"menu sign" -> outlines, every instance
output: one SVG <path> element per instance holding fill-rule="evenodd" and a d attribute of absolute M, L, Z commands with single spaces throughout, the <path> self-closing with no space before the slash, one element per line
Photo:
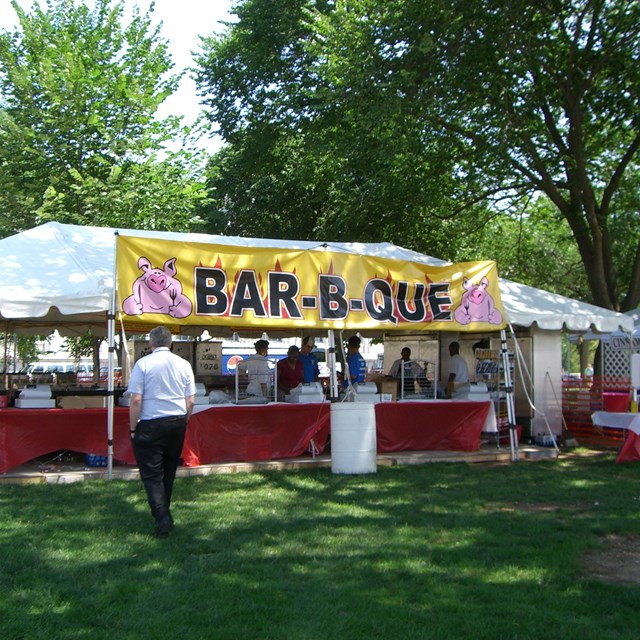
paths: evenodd
<path fill-rule="evenodd" d="M 222 366 L 222 342 L 197 342 L 195 353 L 195 366 L 194 368 L 196 376 L 203 375 L 220 375 Z"/>

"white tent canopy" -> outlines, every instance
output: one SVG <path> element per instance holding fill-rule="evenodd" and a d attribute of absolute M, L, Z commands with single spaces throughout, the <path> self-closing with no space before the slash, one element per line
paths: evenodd
<path fill-rule="evenodd" d="M 607 333 L 613 331 L 628 331 L 633 328 L 633 324 L 626 315 L 543 290 L 506 280 L 500 278 L 500 288 L 503 304 L 511 325 L 528 327 L 534 325 L 544 330 L 564 330 L 574 332 L 582 332 Z"/>
<path fill-rule="evenodd" d="M 632 318 L 634 325 L 634 334 L 640 332 L 640 308 L 636 308 L 635 310 L 627 312 L 624 314 Z"/>
<path fill-rule="evenodd" d="M 440 267 L 450 263 L 387 243 L 326 243 L 248 238 L 198 234 L 188 234 L 78 226 L 51 222 L 0 240 L 1 271 L 0 276 L 0 331 L 19 331 L 45 334 L 54 329 L 68 335 L 80 334 L 91 328 L 96 335 L 104 334 L 112 297 L 116 231 L 123 235 L 185 242 L 195 242 L 247 247 L 248 252 L 257 247 L 287 249 L 321 250 L 329 247 L 332 251 L 416 262 Z M 633 330 L 633 318 L 532 287 L 501 279 L 500 286 L 502 301 L 509 322 L 515 326 L 529 327 L 535 325 L 544 330 L 608 333 Z"/>

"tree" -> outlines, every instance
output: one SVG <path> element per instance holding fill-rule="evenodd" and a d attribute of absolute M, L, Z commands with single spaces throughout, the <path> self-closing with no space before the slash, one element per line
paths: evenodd
<path fill-rule="evenodd" d="M 62 349 L 68 351 L 77 366 L 83 357 L 91 357 L 93 361 L 93 381 L 96 386 L 100 383 L 100 363 L 99 352 L 101 343 L 104 339 L 100 337 L 94 337 L 90 331 L 81 336 L 66 338 L 62 344 Z"/>
<path fill-rule="evenodd" d="M 577 248 L 567 222 L 558 218 L 553 206 L 545 197 L 527 203 L 526 212 L 519 215 L 500 214 L 496 216 L 483 227 L 471 236 L 467 236 L 459 251 L 459 259 L 472 260 L 482 257 L 495 256 L 497 246 L 499 254 L 499 272 L 502 277 L 582 300 L 590 299 L 588 284 Z"/>
<path fill-rule="evenodd" d="M 3 357 L 0 366 L 0 371 L 11 372 L 18 372 L 19 367 L 24 369 L 28 363 L 37 360 L 39 356 L 38 346 L 37 342 L 45 340 L 46 336 L 21 335 L 9 334 L 5 332 L 0 332 L 0 340 L 3 346 Z"/>
<path fill-rule="evenodd" d="M 442 202 L 453 185 L 451 159 L 444 153 L 427 161 L 425 147 L 412 121 L 397 110 L 397 105 L 364 99 L 351 103 L 349 85 L 332 86 L 330 69 L 320 68 L 326 52 L 317 49 L 318 25 L 310 10 L 332 14 L 334 3 L 291 0 L 279 3 L 255 0 L 236 5 L 239 21 L 230 26 L 227 34 L 206 39 L 198 63 L 197 81 L 211 117 L 230 146 L 211 161 L 208 174 L 212 202 L 205 214 L 211 231 L 273 235 L 291 238 L 402 242 L 411 247 L 440 255 L 456 246 L 464 228 L 474 228 L 485 213 L 480 207 L 472 207 L 459 216 L 452 215 L 450 207 Z"/>
<path fill-rule="evenodd" d="M 471 243 L 466 237 L 487 227 L 496 215 L 517 217 L 516 213 L 543 196 L 552 206 L 552 222 L 570 229 L 588 285 L 588 300 L 607 309 L 627 310 L 640 304 L 640 218 L 638 214 L 638 147 L 640 143 L 640 4 L 626 0 L 553 0 L 541 3 L 499 0 L 441 2 L 437 0 L 339 0 L 335 2 L 289 1 L 285 11 L 276 13 L 270 0 L 247 0 L 235 6 L 239 19 L 223 37 L 205 41 L 197 79 L 214 118 L 238 157 L 299 137 L 305 160 L 321 161 L 329 180 L 321 220 L 350 221 L 360 234 L 368 217 L 371 232 L 425 251 L 448 240 L 442 257 L 455 258 Z M 269 174 L 276 179 L 270 190 L 277 192 L 278 174 L 271 164 L 253 171 L 253 183 Z"/>
<path fill-rule="evenodd" d="M 179 119 L 172 117 L 160 120 L 155 117 L 158 107 L 176 88 L 180 77 L 170 74 L 172 65 L 166 44 L 151 26 L 152 3 L 149 14 L 141 15 L 137 7 L 129 24 L 122 27 L 123 4 L 109 0 L 96 0 L 93 10 L 72 0 L 47 0 L 45 10 L 36 4 L 29 15 L 12 1 L 20 25 L 16 33 L 0 33 L 0 167 L 0 215 L 4 236 L 50 219 L 79 224 L 103 224 L 184 230 L 192 224 L 195 206 L 204 195 L 196 175 L 190 173 L 193 157 L 186 152 L 169 156 L 163 151 L 165 143 L 180 134 Z"/>
<path fill-rule="evenodd" d="M 568 223 L 580 255 L 593 302 L 609 309 L 630 309 L 640 302 L 640 220 L 635 209 L 625 209 L 621 195 L 637 186 L 637 151 L 640 144 L 638 46 L 640 31 L 640 7 L 636 2 L 600 0 L 558 0 L 547 3 L 509 2 L 454 3 L 455 19 L 442 9 L 431 12 L 422 38 L 423 50 L 411 46 L 404 70 L 411 75 L 409 99 L 425 105 L 425 122 L 441 128 L 453 147 L 464 153 L 474 175 L 481 169 L 486 194 L 545 194 L 560 217 Z M 623 259 L 632 253 L 631 268 L 623 266 Z"/>

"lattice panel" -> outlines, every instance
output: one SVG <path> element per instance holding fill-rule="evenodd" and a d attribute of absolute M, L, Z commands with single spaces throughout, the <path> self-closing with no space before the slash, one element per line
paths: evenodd
<path fill-rule="evenodd" d="M 640 353 L 640 345 L 636 339 L 631 346 L 627 339 L 624 344 L 614 341 L 603 343 L 604 349 L 604 375 L 606 376 L 630 378 L 630 362 L 632 353 Z"/>

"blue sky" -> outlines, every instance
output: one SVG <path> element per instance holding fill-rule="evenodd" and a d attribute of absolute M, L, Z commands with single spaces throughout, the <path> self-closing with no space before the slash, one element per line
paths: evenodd
<path fill-rule="evenodd" d="M 234 0 L 155 0 L 154 23 L 162 22 L 161 34 L 169 43 L 169 48 L 177 72 L 192 65 L 191 52 L 199 49 L 199 36 L 221 31 L 223 27 L 219 22 L 231 20 L 230 9 Z M 161 117 L 168 114 L 184 115 L 186 124 L 192 124 L 200 110 L 194 82 L 188 77 L 184 77 L 178 91 L 163 104 L 159 113 Z M 14 28 L 16 24 L 15 15 L 10 0 L 0 0 L 0 29 Z M 143 12 L 148 9 L 151 0 L 123 0 L 124 6 L 128 8 L 138 5 Z M 19 5 L 28 12 L 35 0 L 18 0 Z M 212 140 L 213 149 L 218 145 Z M 87 0 L 88 5 L 92 5 L 92 0 Z"/>

